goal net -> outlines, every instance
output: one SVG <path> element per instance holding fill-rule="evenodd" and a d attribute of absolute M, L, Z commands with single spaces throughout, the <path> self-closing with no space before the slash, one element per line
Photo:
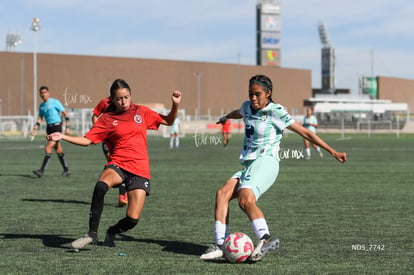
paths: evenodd
<path fill-rule="evenodd" d="M 33 116 L 26 115 L 28 116 L 0 116 L 0 138 L 26 138 L 30 134 L 30 130 L 33 128 L 34 124 Z"/>

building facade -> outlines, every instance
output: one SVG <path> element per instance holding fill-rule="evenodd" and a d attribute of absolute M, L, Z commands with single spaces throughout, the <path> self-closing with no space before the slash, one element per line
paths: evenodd
<path fill-rule="evenodd" d="M 264 74 L 270 77 L 274 84 L 274 100 L 283 105 L 290 111 L 295 110 L 303 111 L 303 99 L 311 96 L 311 70 L 299 69 L 288 69 L 269 66 L 261 66 L 165 60 L 71 55 L 45 54 L 39 53 L 37 57 L 37 86 L 47 85 L 51 92 L 51 96 L 57 98 L 69 109 L 86 108 L 92 108 L 103 98 L 109 95 L 109 88 L 113 81 L 118 78 L 126 79 L 132 90 L 133 102 L 140 104 L 154 104 L 163 105 L 168 109 L 171 104 L 170 94 L 175 89 L 182 90 L 183 98 L 180 108 L 185 109 L 186 114 L 192 116 L 199 106 L 201 116 L 208 114 L 215 115 L 220 115 L 240 106 L 243 101 L 248 100 L 248 79 L 255 74 Z M 39 87 L 33 88 L 33 53 L 0 52 L 0 82 L 1 116 L 33 114 L 34 103 L 34 93 L 37 97 L 37 103 L 42 102 L 37 91 Z"/>

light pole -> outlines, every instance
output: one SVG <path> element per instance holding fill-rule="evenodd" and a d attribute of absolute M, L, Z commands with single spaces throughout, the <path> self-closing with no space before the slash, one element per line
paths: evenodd
<path fill-rule="evenodd" d="M 34 117 L 34 122 L 37 118 L 37 61 L 36 42 L 36 32 L 39 31 L 40 27 L 40 19 L 38 18 L 33 18 L 32 20 L 32 24 L 31 29 L 34 33 L 34 40 L 33 59 L 33 77 L 34 77 L 33 81 L 33 85 L 34 91 L 33 89 L 34 105 L 33 113 Z"/>
<path fill-rule="evenodd" d="M 6 52 L 15 52 L 15 48 L 22 43 L 20 34 L 14 33 L 8 33 L 6 36 Z M 21 57 L 20 68 L 20 113 L 22 114 L 24 113 L 23 108 L 23 92 L 24 94 L 23 87 L 23 57 Z"/>
<path fill-rule="evenodd" d="M 203 73 L 199 72 L 195 72 L 194 75 L 197 79 L 197 108 L 196 119 L 197 121 L 200 117 L 200 86 L 201 77 L 203 76 Z"/>

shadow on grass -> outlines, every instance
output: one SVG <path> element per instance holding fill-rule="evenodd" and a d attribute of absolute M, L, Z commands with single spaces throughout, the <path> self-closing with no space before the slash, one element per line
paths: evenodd
<path fill-rule="evenodd" d="M 67 244 L 73 241 L 73 238 L 68 238 L 58 235 L 36 234 L 32 235 L 28 234 L 0 234 L 0 239 L 38 239 L 42 241 L 45 246 L 50 247 L 68 249 L 68 248 Z"/>
<path fill-rule="evenodd" d="M 201 255 L 207 248 L 207 246 L 186 242 L 176 241 L 163 240 L 149 239 L 138 239 L 125 235 L 121 234 L 117 239 L 123 241 L 133 241 L 145 243 L 154 243 L 159 245 L 163 247 L 162 250 L 163 251 L 182 254 L 193 255 Z M 0 239 L 40 239 L 45 246 L 50 247 L 65 249 L 70 249 L 70 244 L 74 239 L 58 235 L 36 234 L 31 235 L 29 234 L 0 234 Z M 103 242 L 99 242 L 98 245 L 103 245 Z"/>
<path fill-rule="evenodd" d="M 22 201 L 35 202 L 47 202 L 62 203 L 79 204 L 90 205 L 90 202 L 81 201 L 77 200 L 73 200 L 55 199 L 22 199 Z"/>
<path fill-rule="evenodd" d="M 37 178 L 39 177 L 27 174 L 8 174 L 0 173 L 0 176 L 14 176 L 18 177 L 31 178 Z"/>
<path fill-rule="evenodd" d="M 161 251 L 171 252 L 179 254 L 196 255 L 200 255 L 205 252 L 208 247 L 204 245 L 194 244 L 194 243 L 178 241 L 170 240 L 147 239 L 138 239 L 122 234 L 117 235 L 117 240 L 126 241 L 133 241 L 145 243 L 154 243 L 159 245 L 163 247 Z"/>

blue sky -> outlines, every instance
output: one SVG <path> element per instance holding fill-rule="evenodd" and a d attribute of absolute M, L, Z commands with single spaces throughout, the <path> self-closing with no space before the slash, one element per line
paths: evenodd
<path fill-rule="evenodd" d="M 36 34 L 37 52 L 48 53 L 109 56 L 227 63 L 255 65 L 256 0 L 206 0 L 202 1 L 184 0 L 113 0 L 15 0 L 0 2 L 0 43 L 5 51 L 7 33 L 19 33 L 23 43 L 15 48 L 15 52 L 33 52 L 33 31 L 30 30 L 32 18 L 39 17 L 41 30 Z M 317 28 L 319 22 L 323 21 L 326 25 L 329 37 L 336 51 L 336 87 L 341 88 L 351 88 L 355 95 L 358 91 L 358 78 L 363 75 L 375 75 L 414 79 L 414 0 L 352 0 L 344 1 L 322 0 L 280 0 L 282 13 L 281 18 L 281 48 L 282 67 L 308 69 L 312 70 L 312 85 L 316 88 L 321 86 L 321 45 Z"/>

